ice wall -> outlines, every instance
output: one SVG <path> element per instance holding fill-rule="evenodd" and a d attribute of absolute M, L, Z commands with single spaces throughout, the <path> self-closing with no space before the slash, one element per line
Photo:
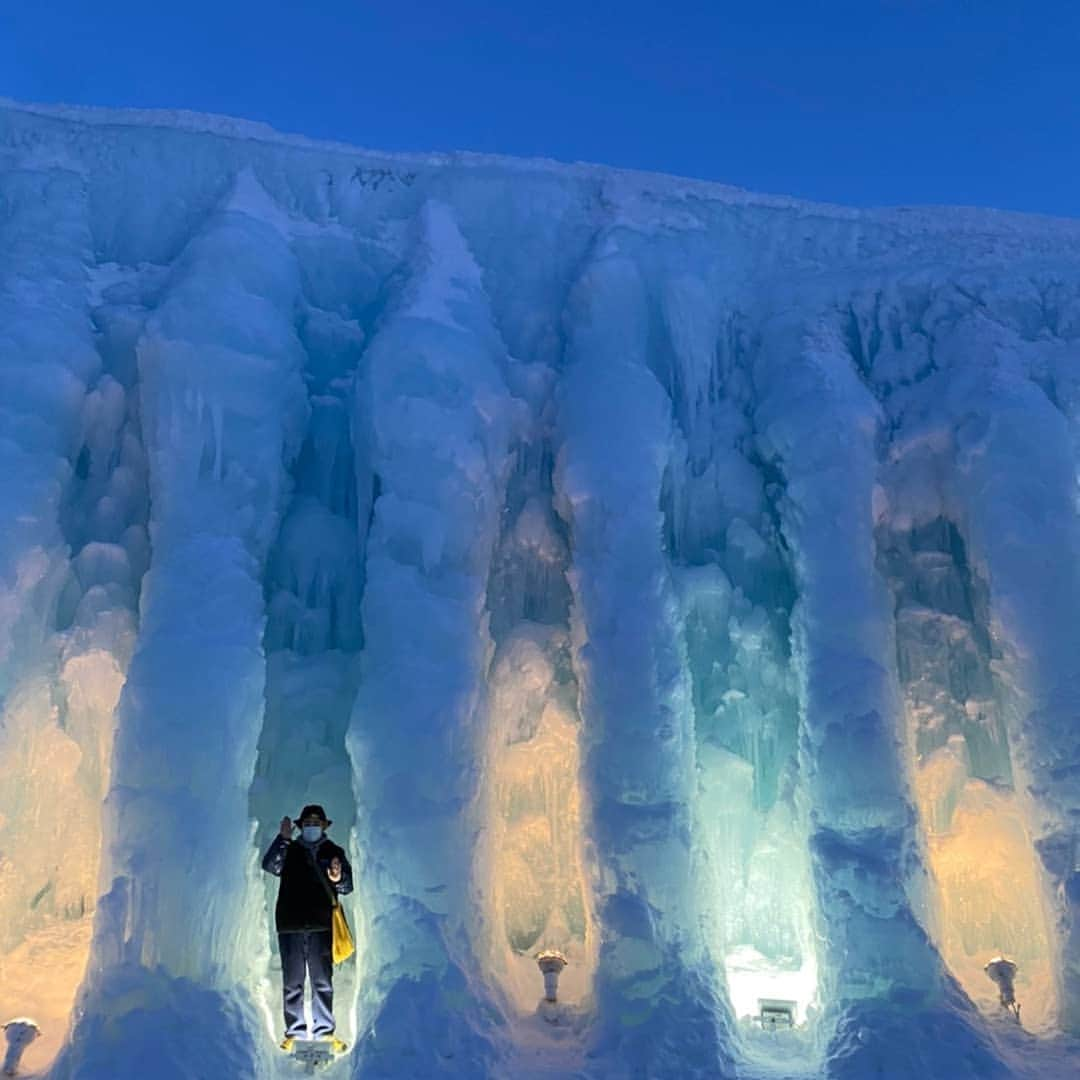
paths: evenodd
<path fill-rule="evenodd" d="M 262 571 L 283 498 L 285 462 L 297 452 L 306 403 L 299 375 L 301 350 L 291 315 L 300 281 L 282 234 L 262 216 L 257 184 L 241 174 L 234 190 L 188 243 L 159 285 L 159 293 L 138 339 L 137 358 L 143 432 L 149 448 L 151 565 L 144 583 L 139 638 L 119 707 L 110 794 L 106 804 L 105 895 L 101 898 L 88 992 L 104 1005 L 83 1020 L 89 1055 L 72 1073 L 105 1067 L 128 1043 L 146 1036 L 135 1029 L 148 1004 L 124 979 L 140 984 L 142 970 L 157 983 L 155 998 L 170 992 L 181 1015 L 190 994 L 219 995 L 222 1015 L 255 943 L 246 860 L 238 857 L 250 843 L 248 795 L 263 712 L 265 669 L 260 639 L 264 617 Z M 238 1032 L 225 1023 L 204 1031 L 188 1025 L 177 1035 L 177 1052 L 236 1062 Z M 191 1008 L 214 1008 L 212 995 Z"/>
<path fill-rule="evenodd" d="M 32 1012 L 43 1033 L 24 1057 L 29 1066 L 51 1059 L 61 1045 L 89 949 L 101 846 L 100 804 L 108 788 L 114 711 L 132 648 L 138 585 L 146 564 L 145 462 L 122 332 L 110 326 L 93 327 L 85 312 L 86 296 L 96 287 L 88 257 L 91 243 L 85 194 L 76 174 L 6 171 L 0 179 L 4 211 L 0 240 L 6 254 L 0 277 L 0 308 L 3 312 L 0 495 L 5 514 L 0 547 L 0 775 L 0 818 L 6 835 L 0 853 L 0 906 L 5 913 L 0 932 L 0 1009 L 7 1018 Z"/>
<path fill-rule="evenodd" d="M 360 890 L 372 925 L 361 1006 L 372 1033 L 362 1049 L 361 1069 L 396 1071 L 410 1058 L 414 1069 L 435 1075 L 449 1063 L 466 1072 L 482 1072 L 488 1055 L 482 995 L 465 939 L 468 894 L 447 884 L 469 880 L 467 807 L 472 800 L 486 708 L 484 680 L 491 653 L 485 613 L 486 577 L 495 544 L 515 409 L 503 379 L 504 348 L 492 322 L 479 270 L 445 204 L 429 200 L 416 219 L 410 273 L 402 282 L 368 348 L 356 395 L 357 428 L 365 432 L 379 495 L 372 505 L 363 609 L 365 646 L 348 744 L 353 761 L 361 848 L 367 856 Z M 417 1030 L 428 1030 L 430 1040 L 417 1040 Z"/>
<path fill-rule="evenodd" d="M 649 321 L 645 282 L 632 254 L 640 241 L 633 231 L 612 227 L 599 236 L 568 303 L 567 372 L 561 389 L 557 491 L 573 549 L 574 628 L 585 718 L 592 720 L 586 778 L 594 806 L 594 830 L 600 878 L 597 901 L 601 943 L 598 975 L 599 991 L 613 1007 L 601 1020 L 600 1045 L 622 1071 L 640 1068 L 654 1076 L 692 1075 L 725 1059 L 709 985 L 699 976 L 689 900 L 691 865 L 690 820 L 694 765 L 689 683 L 676 614 L 677 601 L 662 541 L 661 491 L 672 435 L 668 401 L 648 367 Z"/>
<path fill-rule="evenodd" d="M 979 210 L 848 211 L 671 178 L 473 156 L 395 157 L 316 143 L 221 118 L 0 107 L 0 695 L 0 1005 L 25 1013 L 6 988 L 17 982 L 48 1023 L 36 1068 L 61 1051 L 56 1076 L 105 1077 L 150 1051 L 162 1077 L 274 1076 L 277 1002 L 271 883 L 256 868 L 281 816 L 322 801 L 355 865 L 358 957 L 337 975 L 339 1028 L 356 1046 L 332 1071 L 338 1076 L 963 1077 L 1071 1075 L 1080 1004 L 1076 600 L 1080 226 Z M 981 966 L 1001 950 L 1017 961 L 1022 1028 L 999 1005 Z M 558 1008 L 542 1005 L 539 948 L 567 955 Z M 790 1002 L 792 1030 L 762 1031 L 761 1001 Z"/>

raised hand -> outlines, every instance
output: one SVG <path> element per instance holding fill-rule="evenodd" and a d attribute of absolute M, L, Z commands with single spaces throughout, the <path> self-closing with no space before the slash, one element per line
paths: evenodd
<path fill-rule="evenodd" d="M 293 825 L 291 820 L 287 815 L 281 820 L 280 827 L 280 834 L 284 839 L 292 839 Z"/>
<path fill-rule="evenodd" d="M 330 862 L 328 873 L 329 880 L 335 884 L 340 883 L 342 876 L 342 866 L 339 857 L 333 857 Z"/>

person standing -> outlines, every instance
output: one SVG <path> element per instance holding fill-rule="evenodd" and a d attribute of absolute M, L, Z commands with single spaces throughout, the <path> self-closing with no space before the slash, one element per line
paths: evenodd
<path fill-rule="evenodd" d="M 285 1033 L 279 1047 L 287 1052 L 292 1050 L 296 1038 L 307 1036 L 304 1009 L 305 972 L 311 985 L 312 1038 L 332 1040 L 334 1052 L 342 1053 L 347 1045 L 336 1037 L 333 1004 L 332 920 L 335 896 L 349 894 L 353 889 L 352 870 L 344 851 L 324 834 L 331 823 L 321 805 L 305 805 L 299 816 L 300 837 L 293 839 L 294 823 L 288 816 L 281 819 L 280 830 L 262 859 L 262 870 L 280 878 L 275 917 L 282 967 Z"/>

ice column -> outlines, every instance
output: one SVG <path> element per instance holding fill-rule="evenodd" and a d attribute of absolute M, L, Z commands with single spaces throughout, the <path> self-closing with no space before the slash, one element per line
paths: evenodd
<path fill-rule="evenodd" d="M 138 345 L 143 424 L 150 462 L 152 564 L 145 581 L 141 634 L 121 703 L 108 815 L 106 870 L 110 884 L 99 911 L 94 979 L 89 989 L 72 1071 L 90 1076 L 116 1053 L 127 1015 L 157 1008 L 184 1016 L 186 1034 L 163 1040 L 155 1066 L 160 1075 L 250 1075 L 250 1047 L 236 1009 L 256 938 L 248 796 L 262 714 L 263 565 L 282 504 L 287 462 L 297 451 L 307 408 L 300 373 L 303 358 L 292 320 L 299 278 L 274 208 L 249 174 L 244 174 L 231 197 L 181 253 Z"/>
<path fill-rule="evenodd" d="M 906 799 L 899 754 L 900 710 L 895 680 L 889 599 L 875 569 L 872 504 L 876 472 L 877 405 L 858 375 L 835 327 L 824 319 L 804 326 L 776 321 L 767 329 L 755 373 L 761 396 L 756 415 L 762 450 L 780 470 L 786 487 L 780 506 L 782 526 L 793 554 L 799 599 L 794 612 L 793 630 L 803 712 L 803 760 L 812 802 L 811 845 L 828 937 L 823 956 L 823 995 L 832 1020 L 841 1023 L 832 1049 L 840 1076 L 859 1075 L 872 1061 L 890 1069 L 889 1076 L 910 1075 L 918 1044 L 895 1029 L 907 1013 L 888 1012 L 890 1001 L 926 1008 L 941 999 L 940 963 L 909 908 L 904 883 L 915 866 L 911 808 Z"/>
<path fill-rule="evenodd" d="M 633 244 L 632 233 L 602 236 L 568 303 L 568 368 L 561 389 L 556 504 L 569 526 L 572 552 L 573 631 L 586 737 L 586 787 L 594 807 L 594 837 L 600 872 L 596 900 L 601 946 L 597 978 L 604 1051 L 654 1077 L 692 1075 L 695 1061 L 712 1076 L 721 1057 L 708 990 L 696 977 L 690 949 L 690 799 L 694 767 L 690 694 L 675 597 L 662 539 L 661 489 L 672 441 L 670 402 L 646 364 L 649 339 L 647 291 L 634 260 L 619 246 Z"/>
<path fill-rule="evenodd" d="M 347 742 L 355 765 L 360 901 L 369 913 L 370 937 L 362 978 L 360 1070 L 405 1068 L 415 1075 L 489 1075 L 488 1021 L 479 1008 L 485 993 L 469 943 L 473 823 L 465 815 L 474 800 L 487 697 L 485 683 L 491 648 L 485 611 L 487 580 L 502 511 L 513 408 L 501 371 L 506 351 L 493 325 L 479 270 L 447 207 L 431 202 L 422 209 L 403 289 L 391 303 L 366 352 L 358 390 L 357 444 L 366 438 L 377 494 L 368 538 L 360 688 Z"/>

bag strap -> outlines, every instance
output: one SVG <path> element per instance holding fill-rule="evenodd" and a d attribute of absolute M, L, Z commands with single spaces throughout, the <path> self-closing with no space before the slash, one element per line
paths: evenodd
<path fill-rule="evenodd" d="M 338 895 L 318 865 L 315 855 L 314 849 L 302 844 L 302 846 L 309 863 L 314 870 L 317 877 L 323 886 L 331 902 L 333 907 L 337 907 L 339 902 Z"/>

